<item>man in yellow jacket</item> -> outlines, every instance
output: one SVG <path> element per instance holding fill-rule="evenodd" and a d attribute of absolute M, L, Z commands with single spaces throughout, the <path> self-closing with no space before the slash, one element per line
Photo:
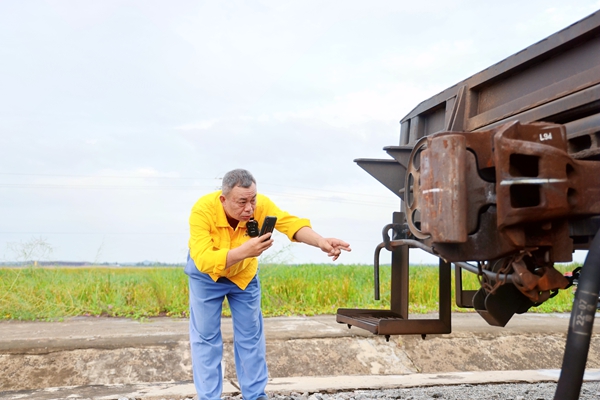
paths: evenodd
<path fill-rule="evenodd" d="M 208 194 L 199 199 L 193 207 L 190 218 L 190 233 L 188 261 L 185 270 L 189 278 L 190 312 L 190 338 L 194 381 L 199 400 L 219 400 L 222 393 L 223 378 L 221 365 L 223 344 L 220 327 L 223 300 L 227 297 L 233 319 L 234 339 L 234 352 L 237 377 L 245 400 L 267 399 L 265 391 L 268 379 L 266 349 L 261 308 L 261 292 L 258 277 L 258 257 L 273 244 L 270 233 L 252 238 L 247 234 L 246 223 L 252 218 L 262 223 L 266 216 L 277 216 L 276 229 L 286 235 L 292 241 L 308 244 L 319 248 L 335 261 L 343 250 L 351 251 L 349 244 L 339 239 L 322 237 L 312 229 L 309 220 L 296 217 L 278 208 L 268 197 L 258 194 L 254 177 L 247 170 L 237 169 L 229 172 L 223 177 L 222 190 Z"/>

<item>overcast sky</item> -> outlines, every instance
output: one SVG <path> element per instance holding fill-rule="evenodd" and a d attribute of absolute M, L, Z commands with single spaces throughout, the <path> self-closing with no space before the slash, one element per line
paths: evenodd
<path fill-rule="evenodd" d="M 238 167 L 249 169 L 258 181 L 258 190 L 272 198 L 282 209 L 310 219 L 316 232 L 348 241 L 354 250 L 337 261 L 343 263 L 372 263 L 374 249 L 381 240 L 381 230 L 399 207 L 399 199 L 352 161 L 359 157 L 388 158 L 382 147 L 399 143 L 399 120 L 423 100 L 600 9 L 599 0 L 413 1 L 112 1 L 62 1 L 0 0 L 0 260 L 18 259 L 18 249 L 39 238 L 53 248 L 50 260 L 110 262 L 161 261 L 184 262 L 187 251 L 189 211 L 201 195 L 217 189 L 224 172 Z M 319 250 L 289 242 L 279 235 L 271 256 L 290 263 L 329 262 Z M 415 252 L 412 262 L 431 260 Z"/>

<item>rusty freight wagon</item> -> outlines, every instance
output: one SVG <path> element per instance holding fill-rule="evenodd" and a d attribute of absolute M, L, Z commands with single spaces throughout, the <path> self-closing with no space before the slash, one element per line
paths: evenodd
<path fill-rule="evenodd" d="M 384 250 L 392 252 L 390 310 L 338 309 L 337 321 L 381 335 L 451 333 L 451 264 L 455 270 L 455 302 L 460 307 L 474 308 L 490 325 L 505 326 L 515 313 L 522 313 L 544 302 L 579 279 L 567 342 L 563 369 L 557 390 L 557 399 L 578 398 L 600 287 L 600 198 L 600 11 L 584 19 L 424 101 L 400 121 L 400 143 L 383 148 L 388 157 L 380 159 L 356 159 L 356 163 L 400 198 L 399 210 L 394 212 L 391 223 L 383 228 L 383 241 L 376 249 L 374 266 L 375 298 L 379 298 L 379 253 Z M 439 257 L 439 313 L 436 319 L 410 319 L 408 314 L 409 268 L 409 248 L 418 248 Z M 556 262 L 570 262 L 576 249 L 589 250 L 583 269 L 566 278 L 553 267 Z M 462 290 L 461 276 L 464 270 L 480 275 L 480 290 Z"/>

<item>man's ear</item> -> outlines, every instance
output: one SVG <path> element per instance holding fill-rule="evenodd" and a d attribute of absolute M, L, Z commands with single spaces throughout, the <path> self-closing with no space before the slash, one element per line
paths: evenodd
<path fill-rule="evenodd" d="M 219 198 L 219 199 L 221 203 L 221 204 L 225 204 L 224 203 L 226 199 L 224 195 L 220 195 Z"/>

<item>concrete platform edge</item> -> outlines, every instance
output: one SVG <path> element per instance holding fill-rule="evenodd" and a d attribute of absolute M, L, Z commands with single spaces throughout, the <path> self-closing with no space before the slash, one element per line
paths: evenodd
<path fill-rule="evenodd" d="M 267 393 L 287 394 L 292 393 L 337 392 L 370 389 L 385 389 L 467 384 L 514 383 L 557 382 L 560 375 L 560 370 L 530 370 L 526 371 L 492 371 L 456 372 L 429 374 L 339 376 L 315 377 L 288 377 L 271 379 L 267 387 Z M 73 387 L 49 388 L 32 391 L 0 392 L 0 399 L 5 400 L 27 399 L 36 400 L 83 399 L 106 400 L 115 400 L 122 398 L 150 400 L 171 399 L 192 399 L 196 393 L 192 382 L 164 382 L 150 384 L 128 385 L 97 385 Z M 600 369 L 588 369 L 583 377 L 585 382 L 600 381 Z M 222 396 L 233 396 L 239 394 L 239 390 L 230 382 L 225 382 Z"/>

